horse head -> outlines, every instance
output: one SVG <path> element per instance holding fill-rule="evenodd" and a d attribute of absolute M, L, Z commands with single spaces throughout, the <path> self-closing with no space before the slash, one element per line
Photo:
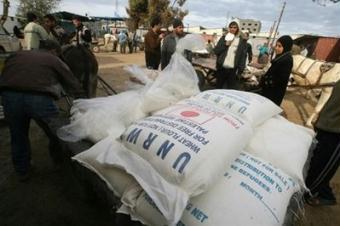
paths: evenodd
<path fill-rule="evenodd" d="M 98 68 L 98 63 L 93 53 L 86 47 L 82 45 L 75 46 L 73 45 L 67 45 L 62 47 L 62 58 L 67 65 L 68 65 L 70 69 L 73 73 L 75 77 L 77 77 L 80 82 L 81 83 L 87 97 L 90 98 L 96 96 L 97 80 Z"/>

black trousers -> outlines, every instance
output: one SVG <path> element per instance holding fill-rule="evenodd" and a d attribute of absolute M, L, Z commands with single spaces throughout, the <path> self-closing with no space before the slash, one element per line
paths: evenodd
<path fill-rule="evenodd" d="M 145 52 L 145 56 L 146 66 L 148 69 L 152 69 L 157 70 L 159 67 L 161 58 L 159 54 L 149 53 L 151 52 Z"/>
<path fill-rule="evenodd" d="M 216 88 L 219 89 L 224 89 L 222 88 L 230 89 L 234 89 L 238 90 L 240 88 L 240 84 L 236 74 L 236 69 L 232 69 L 220 68 L 222 69 L 218 69 L 216 73 Z"/>
<path fill-rule="evenodd" d="M 339 166 L 340 162 L 340 134 L 338 133 L 327 132 L 321 129 L 317 129 L 317 134 L 316 138 L 318 143 L 313 153 L 313 157 L 312 157 L 309 170 L 307 176 L 306 181 L 306 185 L 310 190 L 313 195 L 317 195 L 322 198 L 327 199 L 334 200 L 335 197 L 330 186 L 329 185 L 330 181 L 335 174 Z"/>

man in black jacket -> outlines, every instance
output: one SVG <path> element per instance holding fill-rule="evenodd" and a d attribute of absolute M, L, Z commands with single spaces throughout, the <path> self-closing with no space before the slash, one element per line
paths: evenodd
<path fill-rule="evenodd" d="M 169 63 L 173 53 L 176 51 L 176 47 L 177 43 L 180 38 L 184 37 L 184 27 L 182 21 L 179 19 L 174 19 L 173 24 L 173 32 L 165 37 L 163 43 L 161 50 L 161 69 L 163 70 Z"/>
<path fill-rule="evenodd" d="M 52 134 L 49 129 L 48 124 L 59 112 L 54 100 L 60 98 L 63 91 L 62 86 L 66 90 L 72 93 L 80 92 L 81 87 L 66 64 L 61 61 L 56 55 L 60 52 L 60 47 L 58 43 L 54 41 L 48 40 L 41 46 L 42 50 L 22 51 L 16 53 L 7 59 L 0 79 L 0 87 L 5 117 L 9 126 L 11 137 L 11 151 L 13 164 L 20 181 L 25 181 L 29 179 L 31 164 L 31 153 L 29 137 L 29 130 L 30 120 L 34 119 L 50 138 L 50 146 L 56 150 L 58 145 L 57 139 Z M 59 155 L 50 149 L 51 156 L 55 161 Z"/>

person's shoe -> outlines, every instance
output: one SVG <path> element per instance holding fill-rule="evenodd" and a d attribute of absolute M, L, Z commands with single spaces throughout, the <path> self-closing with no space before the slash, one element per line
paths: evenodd
<path fill-rule="evenodd" d="M 319 197 L 314 197 L 306 199 L 306 203 L 311 206 L 332 206 L 337 204 L 337 201 L 334 199 L 326 199 Z"/>

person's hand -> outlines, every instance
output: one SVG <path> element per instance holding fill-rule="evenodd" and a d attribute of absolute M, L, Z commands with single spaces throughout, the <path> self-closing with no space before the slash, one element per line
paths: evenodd
<path fill-rule="evenodd" d="M 228 32 L 225 37 L 225 41 L 233 41 L 235 37 L 235 35 L 229 32 Z"/>
<path fill-rule="evenodd" d="M 160 39 L 163 39 L 165 37 L 164 33 L 161 33 L 159 36 Z"/>
<path fill-rule="evenodd" d="M 227 46 L 230 46 L 235 37 L 235 35 L 229 32 L 230 33 L 227 33 L 225 37 L 225 41 Z"/>

